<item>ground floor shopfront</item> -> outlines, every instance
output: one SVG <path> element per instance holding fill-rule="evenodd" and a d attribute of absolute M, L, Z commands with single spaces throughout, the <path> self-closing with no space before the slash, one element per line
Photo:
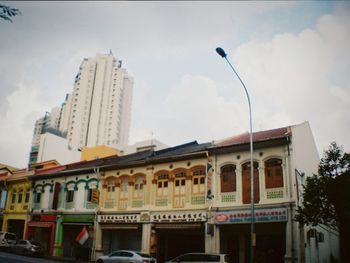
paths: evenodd
<path fill-rule="evenodd" d="M 80 260 L 90 260 L 93 244 L 95 214 L 78 214 L 76 215 L 72 214 L 70 215 L 62 215 L 57 217 L 56 231 L 55 235 L 54 256 L 70 258 L 74 258 Z M 77 238 L 81 232 L 87 230 L 89 237 L 83 244 L 77 243 Z"/>
<path fill-rule="evenodd" d="M 16 234 L 18 239 L 23 239 L 24 237 L 25 230 L 26 224 L 28 218 L 27 214 L 4 214 L 3 220 L 2 231 L 7 232 L 15 233 Z"/>
<path fill-rule="evenodd" d="M 39 242 L 44 248 L 46 256 L 47 255 L 53 256 L 54 246 L 55 235 L 56 223 L 56 215 L 48 215 L 41 214 L 37 215 L 32 215 L 31 220 L 27 224 L 27 228 L 25 238 L 29 240 L 33 240 Z"/>
<path fill-rule="evenodd" d="M 206 211 L 175 211 L 173 212 L 162 212 L 119 214 L 102 214 L 98 215 L 98 224 L 96 228 L 96 248 L 94 257 L 96 258 L 101 255 L 109 253 L 114 250 L 123 249 L 141 251 L 152 255 L 157 258 L 157 262 L 163 262 L 181 254 L 188 252 L 205 252 L 205 231 Z"/>
<path fill-rule="evenodd" d="M 255 222 L 254 226 L 256 237 L 256 244 L 254 248 L 254 258 L 256 262 L 263 263 L 273 262 L 276 263 L 282 263 L 286 262 L 287 244 L 289 249 L 290 230 L 289 229 L 287 208 L 267 208 L 263 209 L 255 209 Z M 243 263 L 249 262 L 250 252 L 250 214 L 249 210 L 230 210 L 232 211 L 216 212 L 215 215 L 215 224 L 218 230 L 217 234 L 219 237 L 219 250 L 218 252 L 228 254 L 232 262 Z"/>

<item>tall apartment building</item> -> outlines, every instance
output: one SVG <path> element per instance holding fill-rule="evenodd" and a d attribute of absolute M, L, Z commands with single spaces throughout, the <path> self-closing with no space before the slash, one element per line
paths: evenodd
<path fill-rule="evenodd" d="M 75 79 L 72 95 L 67 97 L 66 101 L 62 108 L 60 128 L 62 132 L 67 134 L 68 144 L 71 149 L 78 149 L 85 146 L 90 147 L 100 145 L 106 145 L 117 148 L 123 147 L 128 144 L 131 112 L 131 103 L 133 87 L 133 80 L 122 66 L 122 62 L 115 59 L 112 54 L 97 55 L 95 58 L 85 58 L 80 66 L 79 71 Z"/>
<path fill-rule="evenodd" d="M 111 54 L 99 54 L 92 58 L 85 58 L 81 64 L 75 79 L 72 93 L 67 95 L 65 100 L 62 104 L 58 120 L 57 128 L 63 136 L 67 138 L 67 149 L 74 150 L 78 150 L 84 147 L 93 147 L 99 145 L 106 145 L 111 147 L 120 149 L 126 146 L 128 143 L 131 113 L 131 103 L 133 91 L 133 78 L 128 75 L 126 69 L 122 68 L 122 61 L 118 60 Z M 41 129 L 36 127 L 33 140 L 39 145 L 40 141 Z M 38 125 L 45 120 L 41 119 L 37 121 Z"/>
<path fill-rule="evenodd" d="M 52 108 L 51 112 L 46 112 L 44 116 L 38 119 L 35 123 L 31 148 L 29 164 L 35 163 L 37 160 L 38 153 L 40 144 L 40 141 L 41 135 L 49 131 L 56 134 L 59 133 L 59 127 L 61 110 L 59 107 L 55 107 L 53 108 Z"/>

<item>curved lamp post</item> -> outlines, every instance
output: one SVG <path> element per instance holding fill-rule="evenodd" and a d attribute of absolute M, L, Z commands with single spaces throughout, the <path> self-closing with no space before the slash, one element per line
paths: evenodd
<path fill-rule="evenodd" d="M 245 85 L 239 76 L 230 62 L 227 57 L 227 55 L 224 50 L 220 47 L 219 46 L 216 50 L 216 51 L 220 56 L 226 60 L 233 71 L 238 78 L 244 89 L 248 100 L 249 109 L 250 127 L 250 172 L 251 190 L 250 195 L 251 193 L 251 217 L 250 230 L 251 234 L 250 247 L 250 262 L 253 263 L 254 261 L 254 248 L 256 239 L 254 231 L 255 212 L 254 211 L 254 179 L 253 152 L 253 148 L 252 127 L 252 123 L 251 104 L 249 95 Z"/>

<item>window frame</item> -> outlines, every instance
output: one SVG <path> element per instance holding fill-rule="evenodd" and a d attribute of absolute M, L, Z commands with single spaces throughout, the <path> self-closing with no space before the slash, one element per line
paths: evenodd
<path fill-rule="evenodd" d="M 264 161 L 265 171 L 265 188 L 267 189 L 284 187 L 284 181 L 283 160 L 280 158 L 274 157 L 268 159 Z"/>
<path fill-rule="evenodd" d="M 198 168 L 192 171 L 192 191 L 191 191 L 193 195 L 201 195 L 205 194 L 205 185 L 206 181 L 205 179 L 206 175 L 205 168 Z M 198 191 L 195 190 L 195 185 L 198 185 Z"/>
<path fill-rule="evenodd" d="M 237 172 L 236 174 L 237 166 L 234 164 L 225 164 L 227 165 L 223 165 L 220 169 L 220 191 L 221 193 L 225 193 L 236 192 L 237 190 Z M 234 175 L 232 177 L 232 181 L 230 184 L 230 175 Z M 229 168 L 233 168 L 232 170 L 222 171 Z M 224 180 L 226 176 L 227 178 L 225 185 L 224 184 L 225 180 Z"/>
<path fill-rule="evenodd" d="M 67 190 L 66 197 L 66 201 L 67 203 L 71 203 L 74 202 L 74 192 L 76 191 L 72 190 Z"/>

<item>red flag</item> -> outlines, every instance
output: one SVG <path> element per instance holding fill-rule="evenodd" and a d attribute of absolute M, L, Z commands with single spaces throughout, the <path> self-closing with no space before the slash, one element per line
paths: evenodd
<path fill-rule="evenodd" d="M 87 240 L 89 238 L 89 234 L 85 226 L 83 228 L 76 238 L 76 240 L 79 244 L 83 245 Z"/>

